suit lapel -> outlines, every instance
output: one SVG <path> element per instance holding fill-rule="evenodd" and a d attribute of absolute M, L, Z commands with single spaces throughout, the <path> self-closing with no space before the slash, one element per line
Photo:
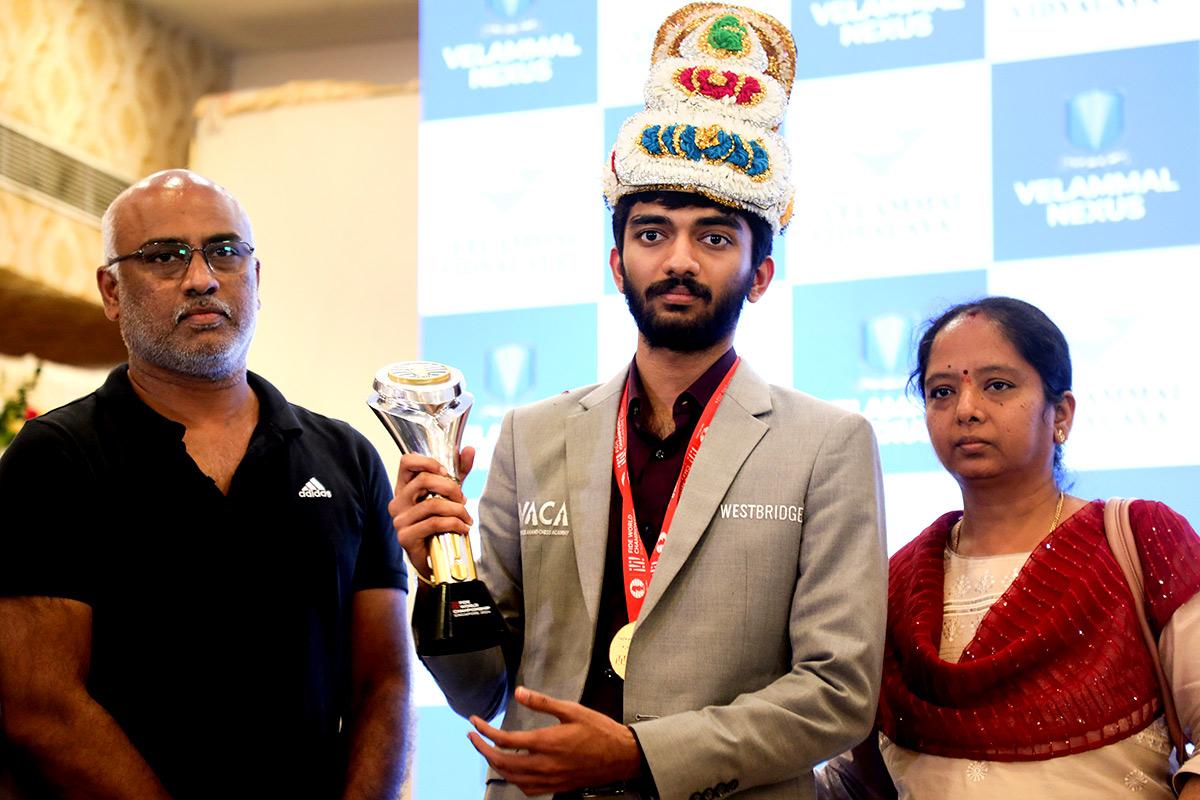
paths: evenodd
<path fill-rule="evenodd" d="M 739 367 L 705 437 L 682 494 L 666 545 L 658 563 L 639 617 L 639 622 L 651 612 L 685 563 L 715 514 L 718 506 L 746 459 L 768 429 L 768 425 L 757 417 L 771 409 L 769 386 L 743 362 Z"/>
<path fill-rule="evenodd" d="M 606 553 L 611 496 L 612 444 L 620 396 L 628 371 L 623 369 L 620 374 L 580 399 L 581 409 L 566 418 L 566 474 L 573 541 L 582 591 L 588 616 L 594 628 L 597 619 Z M 609 476 L 602 480 L 596 476 Z"/>

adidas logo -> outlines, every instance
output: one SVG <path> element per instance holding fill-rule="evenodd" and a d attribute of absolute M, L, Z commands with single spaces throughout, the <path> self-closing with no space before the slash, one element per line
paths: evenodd
<path fill-rule="evenodd" d="M 316 477 L 311 477 L 304 486 L 298 493 L 298 497 L 328 498 L 332 498 L 332 493 L 326 489 Z"/>

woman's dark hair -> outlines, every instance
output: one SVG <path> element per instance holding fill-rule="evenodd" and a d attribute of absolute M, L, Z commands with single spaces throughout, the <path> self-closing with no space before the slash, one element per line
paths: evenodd
<path fill-rule="evenodd" d="M 619 199 L 613 211 L 612 222 L 615 246 L 619 255 L 623 255 L 624 233 L 632 207 L 636 202 L 659 203 L 671 210 L 696 207 L 717 209 L 723 212 L 732 214 L 745 220 L 751 232 L 751 260 L 753 268 L 757 268 L 772 252 L 774 234 L 769 223 L 757 215 L 718 202 L 697 193 L 671 190 L 640 192 L 626 195 Z"/>
<path fill-rule="evenodd" d="M 1035 305 L 1010 297 L 992 296 L 952 306 L 927 324 L 917 344 L 915 368 L 909 377 L 908 388 L 925 402 L 924 382 L 932 345 L 937 335 L 951 322 L 965 315 L 979 314 L 994 322 L 1017 351 L 1036 371 L 1040 377 L 1046 402 L 1052 404 L 1059 402 L 1072 385 L 1072 368 L 1068 344 L 1060 329 Z M 1054 469 L 1056 481 L 1061 485 L 1063 476 L 1062 463 L 1062 445 L 1055 444 Z"/>

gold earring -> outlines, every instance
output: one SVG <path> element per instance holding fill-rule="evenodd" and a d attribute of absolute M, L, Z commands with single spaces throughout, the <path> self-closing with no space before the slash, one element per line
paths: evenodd
<path fill-rule="evenodd" d="M 1056 429 L 1055 439 L 1058 444 L 1065 444 L 1066 438 L 1065 430 L 1061 429 Z"/>

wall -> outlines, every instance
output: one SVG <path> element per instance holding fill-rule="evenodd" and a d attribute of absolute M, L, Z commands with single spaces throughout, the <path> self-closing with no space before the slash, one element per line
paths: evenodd
<path fill-rule="evenodd" d="M 403 84 L 417 79 L 418 71 L 417 42 L 415 38 L 401 38 L 393 40 L 359 45 L 294 50 L 239 55 L 233 62 L 231 84 L 233 89 L 261 88 L 298 80 L 365 81 L 378 84 Z"/>
<path fill-rule="evenodd" d="M 389 362 L 416 358 L 416 93 L 407 89 L 364 95 L 351 86 L 343 99 L 309 100 L 308 85 L 294 84 L 286 91 L 269 89 L 251 94 L 271 101 L 264 107 L 206 119 L 198 126 L 191 167 L 228 187 L 243 203 L 254 225 L 257 254 L 261 259 L 261 314 L 250 356 L 250 368 L 264 375 L 294 402 L 350 423 L 372 440 L 394 472 L 399 452 L 364 403 L 376 370 Z M 321 91 L 336 91 L 337 86 L 320 84 Z M 280 96 L 294 95 L 292 102 L 280 102 Z"/>
<path fill-rule="evenodd" d="M 130 3 L 113 0 L 0 0 L 0 117 L 58 148 L 129 181 L 155 170 L 185 163 L 191 132 L 191 109 L 199 96 L 227 85 L 229 55 L 163 22 Z M 94 297 L 93 265 L 101 254 L 97 226 L 36 204 L 9 191 L 0 191 L 0 262 L 78 296 Z"/>
<path fill-rule="evenodd" d="M 417 357 L 416 273 L 417 79 L 417 39 L 400 38 L 384 42 L 237 55 L 231 65 L 231 87 L 241 96 L 254 97 L 245 90 L 266 89 L 295 81 L 354 81 L 405 87 L 395 93 L 354 100 L 315 102 L 231 116 L 213 125 L 203 120 L 198 127 L 191 166 L 232 188 L 248 207 L 263 256 L 262 308 L 250 366 L 270 379 L 294 401 L 350 423 L 372 440 L 393 472 L 399 452 L 364 403 L 375 370 L 387 362 Z"/>
<path fill-rule="evenodd" d="M 162 21 L 130 3 L 117 0 L 0 0 L 0 122 L 114 175 L 130 181 L 155 170 L 185 164 L 192 130 L 192 108 L 198 96 L 227 86 L 230 55 Z M 18 187 L 0 182 L 0 264 L 75 296 L 97 301 L 94 272 L 102 257 L 98 221 L 50 207 L 22 193 Z M 40 410 L 55 406 L 98 383 L 91 370 L 81 375 L 72 370 L 64 383 L 48 372 L 34 399 Z M 3 362 L 0 367 L 12 380 L 25 372 L 20 363 Z"/>

